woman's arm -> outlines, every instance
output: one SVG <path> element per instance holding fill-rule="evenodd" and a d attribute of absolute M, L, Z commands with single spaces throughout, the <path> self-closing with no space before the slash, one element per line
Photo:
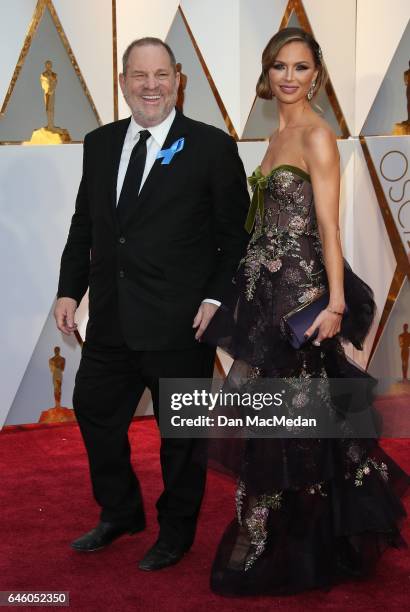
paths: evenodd
<path fill-rule="evenodd" d="M 344 265 L 340 238 L 339 219 L 339 206 L 340 178 L 339 155 L 335 137 L 331 130 L 325 127 L 314 127 L 305 135 L 305 158 L 312 182 L 316 213 L 323 252 L 323 257 L 329 285 L 330 299 L 327 307 L 318 317 L 306 333 L 310 336 L 318 326 L 319 327 L 318 342 L 326 338 L 331 337 L 340 331 L 341 318 L 345 307 L 343 284 Z"/>

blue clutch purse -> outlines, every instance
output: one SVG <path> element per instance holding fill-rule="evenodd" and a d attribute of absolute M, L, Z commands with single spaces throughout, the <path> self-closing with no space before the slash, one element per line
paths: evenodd
<path fill-rule="evenodd" d="M 322 292 L 310 300 L 303 303 L 282 317 L 281 324 L 282 332 L 293 348 L 299 349 L 304 345 L 313 340 L 319 334 L 317 329 L 314 334 L 307 338 L 305 337 L 304 333 L 311 325 L 320 312 L 325 309 L 329 302 L 329 292 L 325 288 Z"/>
<path fill-rule="evenodd" d="M 358 276 L 352 270 L 348 263 L 344 260 L 344 288 L 346 307 L 342 318 L 340 336 L 344 340 L 351 342 L 356 349 L 362 350 L 364 341 L 370 329 L 374 318 L 376 307 L 371 288 Z M 303 333 L 309 328 L 319 313 L 328 305 L 330 296 L 328 289 L 324 289 L 309 301 L 303 303 L 282 317 L 280 327 L 284 335 L 293 348 L 298 349 L 314 339 L 317 335 L 317 331 L 307 339 Z"/>

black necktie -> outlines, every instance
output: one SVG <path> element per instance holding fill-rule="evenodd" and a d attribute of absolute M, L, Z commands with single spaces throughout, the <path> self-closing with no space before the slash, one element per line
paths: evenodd
<path fill-rule="evenodd" d="M 135 206 L 139 191 L 145 166 L 147 152 L 146 141 L 151 135 L 148 130 L 143 130 L 139 132 L 140 138 L 132 150 L 117 207 L 117 212 L 120 220 L 123 220 L 128 211 Z"/>

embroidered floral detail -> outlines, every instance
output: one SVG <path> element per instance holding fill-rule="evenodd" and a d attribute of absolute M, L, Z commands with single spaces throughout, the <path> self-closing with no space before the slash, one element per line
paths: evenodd
<path fill-rule="evenodd" d="M 306 220 L 301 217 L 297 215 L 293 217 L 292 217 L 289 222 L 289 229 L 297 234 L 303 234 L 305 228 L 306 222 Z"/>
<path fill-rule="evenodd" d="M 248 250 L 247 254 L 244 260 L 244 273 L 247 281 L 246 286 L 246 292 L 245 292 L 247 300 L 250 301 L 253 297 L 257 282 L 260 278 L 261 266 L 265 260 L 262 249 L 256 247 Z"/>
<path fill-rule="evenodd" d="M 282 266 L 282 263 L 280 259 L 275 259 L 277 260 L 267 261 L 269 262 L 264 262 L 264 264 L 269 271 L 273 273 L 279 271 Z"/>
<path fill-rule="evenodd" d="M 259 205 L 255 211 L 255 221 L 254 228 L 245 257 L 241 261 L 245 282 L 245 296 L 248 301 L 254 300 L 258 284 L 266 282 L 268 272 L 273 274 L 282 269 L 288 274 L 285 282 L 293 285 L 298 284 L 303 293 L 322 284 L 325 275 L 322 263 L 321 245 L 313 203 L 313 196 L 306 186 L 306 181 L 287 168 L 279 168 L 266 177 L 263 176 L 259 167 L 249 180 L 253 189 L 258 188 L 258 198 L 263 197 L 263 206 Z M 302 257 L 302 244 L 300 239 L 301 235 L 308 235 L 315 251 L 319 257 L 314 261 L 305 261 Z M 296 264 L 300 263 L 300 273 L 291 265 L 284 258 L 294 259 Z M 304 299 L 309 299 L 309 294 L 304 295 Z"/>
<path fill-rule="evenodd" d="M 294 202 L 297 204 L 301 204 L 305 200 L 305 196 L 303 193 L 303 183 L 300 183 L 299 185 L 292 194 Z M 302 206 L 302 210 L 305 214 L 306 213 L 308 209 Z"/>
<path fill-rule="evenodd" d="M 261 371 L 259 367 L 255 366 L 250 368 L 248 375 L 249 380 L 253 380 L 258 379 L 261 375 Z"/>
<path fill-rule="evenodd" d="M 327 497 L 327 493 L 323 490 L 324 483 L 322 482 L 309 486 L 306 490 L 308 494 L 315 495 L 313 494 L 318 494 L 323 497 Z"/>
<path fill-rule="evenodd" d="M 278 199 L 282 198 L 285 194 L 287 189 L 291 186 L 294 180 L 294 175 L 291 171 L 283 169 L 279 169 L 272 174 L 268 181 L 268 187 Z"/>
<path fill-rule="evenodd" d="M 263 552 L 266 546 L 267 534 L 266 524 L 269 513 L 269 509 L 276 510 L 280 509 L 282 501 L 282 492 L 276 492 L 271 495 L 262 495 L 253 507 L 249 516 L 245 521 L 247 529 L 249 534 L 251 546 L 251 551 L 246 560 L 245 565 L 245 571 L 249 570 Z"/>
<path fill-rule="evenodd" d="M 309 265 L 306 260 L 301 259 L 301 260 L 299 263 L 300 267 L 304 270 L 307 275 L 309 276 L 311 275 L 313 270 L 314 262 L 315 261 L 311 260 L 310 261 Z"/>
<path fill-rule="evenodd" d="M 238 521 L 239 525 L 242 525 L 242 514 L 243 504 L 244 498 L 246 494 L 246 488 L 245 483 L 241 480 L 239 480 L 237 488 L 235 494 L 235 500 L 237 516 Z"/>
<path fill-rule="evenodd" d="M 266 546 L 267 534 L 266 525 L 269 509 L 266 507 L 255 506 L 250 517 L 246 521 L 247 528 L 251 537 L 251 553 L 247 558 L 244 566 L 245 571 L 249 570 L 264 550 Z"/>
<path fill-rule="evenodd" d="M 292 399 L 292 405 L 299 409 L 304 407 L 305 406 L 306 406 L 309 401 L 309 398 L 307 394 L 303 392 L 298 392 L 300 393 L 296 393 Z"/>
<path fill-rule="evenodd" d="M 302 281 L 302 273 L 297 269 L 289 267 L 284 272 L 284 279 L 288 284 L 293 285 L 299 285 Z"/>
<path fill-rule="evenodd" d="M 298 302 L 303 303 L 313 299 L 321 293 L 322 289 L 322 287 L 311 287 L 307 289 L 303 292 L 303 294 L 298 298 Z"/>
<path fill-rule="evenodd" d="M 258 503 L 259 504 L 263 506 L 265 506 L 274 510 L 279 510 L 281 506 L 282 502 L 282 491 L 278 492 L 276 492 L 271 495 L 262 495 Z"/>
<path fill-rule="evenodd" d="M 388 481 L 388 470 L 387 465 L 383 462 L 380 463 L 380 465 L 374 460 L 368 457 L 365 462 L 356 470 L 354 486 L 362 486 L 364 476 L 370 474 L 372 468 L 379 472 L 384 481 Z"/>
<path fill-rule="evenodd" d="M 303 192 L 304 182 L 292 172 L 288 170 L 282 169 L 274 172 L 268 180 L 268 187 L 274 199 L 280 202 L 281 209 L 291 213 L 296 211 L 305 200 L 305 196 Z M 305 212 L 306 213 L 308 209 L 306 207 Z M 292 190 L 288 189 L 292 186 Z"/>
<path fill-rule="evenodd" d="M 307 419 L 312 418 L 317 418 L 317 405 L 319 404 L 323 410 L 331 411 L 333 406 L 330 391 L 328 377 L 324 367 L 314 373 L 307 366 L 305 357 L 303 363 L 298 375 L 282 378 L 285 388 L 285 397 L 283 406 L 286 413 L 291 419 L 300 415 L 300 409 L 303 408 L 303 417 Z M 288 426 L 286 423 L 285 428 L 289 431 L 295 434 L 302 433 L 303 428 L 293 424 Z"/>

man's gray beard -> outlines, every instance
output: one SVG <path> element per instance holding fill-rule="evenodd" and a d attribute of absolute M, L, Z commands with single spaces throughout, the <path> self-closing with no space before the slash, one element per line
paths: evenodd
<path fill-rule="evenodd" d="M 140 109 L 138 113 L 134 111 L 128 102 L 127 103 L 136 122 L 143 127 L 149 128 L 150 127 L 155 127 L 155 125 L 159 125 L 161 123 L 167 118 L 174 108 L 177 100 L 177 91 L 172 97 L 169 103 L 165 108 L 160 118 L 156 122 L 155 124 L 145 125 L 147 117 L 143 113 Z"/>

